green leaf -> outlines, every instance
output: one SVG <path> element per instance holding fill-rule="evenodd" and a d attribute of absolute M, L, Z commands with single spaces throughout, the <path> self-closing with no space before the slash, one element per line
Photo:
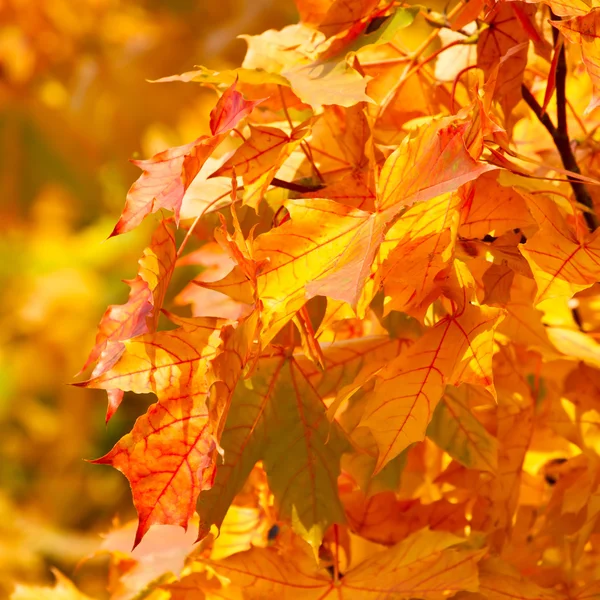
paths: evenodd
<path fill-rule="evenodd" d="M 320 545 L 324 532 L 329 525 L 346 521 L 338 495 L 337 478 L 340 472 L 340 457 L 350 448 L 344 434 L 337 424 L 330 424 L 325 413 L 325 406 L 314 381 L 314 376 L 319 373 L 309 361 L 282 354 L 260 358 L 251 378 L 239 383 L 234 393 L 229 415 L 221 441 L 224 452 L 224 464 L 217 467 L 217 475 L 212 489 L 200 494 L 198 505 L 201 523 L 200 535 L 207 533 L 212 524 L 220 525 L 228 508 L 235 496 L 241 489 L 255 464 L 261 459 L 281 517 L 291 519 L 294 530 L 301 535 L 316 549 Z"/>
<path fill-rule="evenodd" d="M 427 430 L 427 436 L 456 460 L 466 467 L 495 473 L 497 469 L 497 441 L 474 416 L 469 407 L 469 393 L 483 393 L 464 383 L 458 389 L 448 386 L 442 400 L 438 405 Z"/>
<path fill-rule="evenodd" d="M 345 52 L 355 52 L 368 46 L 386 43 L 394 39 L 398 31 L 411 26 L 420 10 L 418 6 L 404 8 L 400 7 L 375 31 L 368 34 L 361 35 Z"/>

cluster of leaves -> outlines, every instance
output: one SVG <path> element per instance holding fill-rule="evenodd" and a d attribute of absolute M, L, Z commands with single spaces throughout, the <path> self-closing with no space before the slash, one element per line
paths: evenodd
<path fill-rule="evenodd" d="M 385 0 L 297 0 L 301 23 L 250 38 L 242 68 L 218 72 L 205 68 L 168 79 L 210 85 L 223 92 L 210 116 L 210 134 L 136 163 L 144 172 L 132 187 L 113 236 L 131 231 L 153 212 L 161 215 L 125 304 L 107 309 L 86 367 L 95 365 L 84 386 L 108 390 L 110 420 L 127 392 L 156 394 L 157 400 L 108 454 L 94 462 L 113 465 L 129 479 L 139 519 L 133 545 L 141 547 L 162 526 L 200 531 L 177 564 L 154 560 L 150 578 L 134 576 L 143 561 L 116 551 L 113 597 L 200 598 L 427 598 L 592 598 L 600 593 L 599 347 L 600 245 L 594 208 L 598 89 L 600 9 L 576 0 L 459 2 L 446 14 Z M 200 273 L 179 292 L 174 304 L 191 306 L 191 317 L 161 309 L 175 271 L 193 265 Z M 416 21 L 424 18 L 433 29 L 417 49 L 407 50 L 402 40 Z M 576 125 L 584 134 L 576 144 L 567 131 Z M 178 244 L 178 228 L 188 231 Z"/>

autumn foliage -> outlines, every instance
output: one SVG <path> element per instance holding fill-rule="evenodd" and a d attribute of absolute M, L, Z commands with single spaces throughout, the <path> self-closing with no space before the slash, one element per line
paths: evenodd
<path fill-rule="evenodd" d="M 210 116 L 210 133 L 135 163 L 143 172 L 130 190 L 112 237 L 128 233 L 148 217 L 157 223 L 125 304 L 107 308 L 87 363 L 94 370 L 81 385 L 108 391 L 108 421 L 129 392 L 155 395 L 156 400 L 111 451 L 93 462 L 113 466 L 128 478 L 139 519 L 132 543 L 141 549 L 150 537 L 156 549 L 178 559 L 149 561 L 109 536 L 105 547 L 114 553 L 111 589 L 114 598 L 173 598 L 260 598 L 585 599 L 600 595 L 600 286 L 600 243 L 596 212 L 600 174 L 597 161 L 600 90 L 600 9 L 587 1 L 458 1 L 443 13 L 387 0 L 297 0 L 300 23 L 246 38 L 248 48 L 242 67 L 230 71 L 197 70 L 160 80 L 213 87 L 219 95 Z M 417 46 L 405 42 L 415 26 L 427 29 Z M 182 286 L 181 269 L 196 276 Z M 165 309 L 165 299 L 174 290 L 176 299 Z"/>

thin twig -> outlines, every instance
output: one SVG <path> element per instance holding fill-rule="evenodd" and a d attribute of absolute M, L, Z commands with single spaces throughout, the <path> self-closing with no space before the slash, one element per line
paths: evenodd
<path fill-rule="evenodd" d="M 550 134 L 559 153 L 563 165 L 566 170 L 581 175 L 581 171 L 577 163 L 571 147 L 566 124 L 566 102 L 565 91 L 566 63 L 564 59 L 564 45 L 562 53 L 562 62 L 560 55 L 556 75 L 557 113 L 559 119 L 560 129 L 555 126 L 548 114 L 544 112 L 541 106 L 526 86 L 522 84 L 522 94 L 525 101 Z M 582 211 L 587 225 L 590 231 L 595 231 L 598 226 L 598 221 L 591 196 L 585 184 L 569 176 L 568 179 L 578 203 L 588 208 L 590 211 Z M 564 65 L 564 70 L 561 66 L 561 61 Z"/>
<path fill-rule="evenodd" d="M 277 178 L 273 178 L 270 185 L 284 189 L 300 193 L 308 193 L 320 190 L 325 186 L 321 184 L 313 185 L 305 185 L 292 182 L 288 182 Z"/>
<path fill-rule="evenodd" d="M 313 159 L 312 154 L 309 150 L 308 146 L 303 139 L 300 143 L 300 147 L 308 161 L 311 165 L 314 172 L 318 179 L 324 184 L 324 179 L 316 165 Z M 278 85 L 278 88 L 284 114 L 291 130 L 293 130 L 294 126 L 287 107 L 284 94 L 283 93 L 283 89 L 281 85 Z"/>
<path fill-rule="evenodd" d="M 386 95 L 380 105 L 378 112 L 378 117 L 382 115 L 393 101 L 405 83 L 418 69 L 415 69 L 415 65 L 418 65 L 420 58 L 430 45 L 436 40 L 442 30 L 438 28 L 433 31 L 424 41 L 411 55 L 405 69 L 398 80 L 392 88 Z M 447 18 L 449 22 L 463 7 L 465 0 L 460 0 L 456 6 L 448 13 Z"/>

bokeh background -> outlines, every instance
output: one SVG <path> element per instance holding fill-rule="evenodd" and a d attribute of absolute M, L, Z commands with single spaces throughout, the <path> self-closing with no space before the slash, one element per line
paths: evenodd
<path fill-rule="evenodd" d="M 127 159 L 149 156 L 168 147 L 185 143 L 207 132 L 208 113 L 216 98 L 215 92 L 192 84 L 153 84 L 146 81 L 189 70 L 198 64 L 217 69 L 238 66 L 247 46 L 237 35 L 259 33 L 298 20 L 292 0 L 1 0 L 0 9 L 0 598 L 7 598 L 14 582 L 52 583 L 52 565 L 73 579 L 82 591 L 99 600 L 106 597 L 106 559 L 98 557 L 77 566 L 82 557 L 93 554 L 116 516 L 123 522 L 135 516 L 126 480 L 117 471 L 83 461 L 104 454 L 130 427 L 149 399 L 129 396 L 108 427 L 104 427 L 105 393 L 69 386 L 92 348 L 96 325 L 107 305 L 125 302 L 129 290 L 120 280 L 136 276 L 138 258 L 149 239 L 151 221 L 130 234 L 106 241 L 122 209 L 127 190 L 140 173 Z"/>

